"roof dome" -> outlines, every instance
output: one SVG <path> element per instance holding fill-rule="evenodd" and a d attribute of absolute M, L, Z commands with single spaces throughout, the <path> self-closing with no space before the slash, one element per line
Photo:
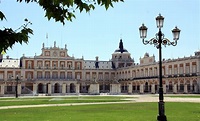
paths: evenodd
<path fill-rule="evenodd" d="M 123 46 L 122 38 L 121 40 L 120 38 L 119 48 L 114 51 L 117 52 L 121 52 L 119 53 L 128 52 Z"/>
<path fill-rule="evenodd" d="M 144 57 L 149 57 L 149 53 L 146 52 L 144 55 Z"/>
<path fill-rule="evenodd" d="M 117 49 L 116 48 L 115 52 L 119 52 L 123 53 L 124 52 L 129 52 L 127 50 L 123 48 L 123 50 Z"/>

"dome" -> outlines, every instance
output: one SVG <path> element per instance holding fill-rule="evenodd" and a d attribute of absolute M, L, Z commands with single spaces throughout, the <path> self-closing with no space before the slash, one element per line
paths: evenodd
<path fill-rule="evenodd" d="M 121 53 L 125 52 L 129 52 L 127 50 L 123 48 L 121 51 L 119 48 L 114 51 L 115 52 L 121 52 L 119 53 L 123 52 Z"/>
<path fill-rule="evenodd" d="M 119 53 L 128 52 L 123 46 L 122 38 L 121 40 L 120 38 L 119 48 L 114 51 L 115 53 Z"/>
<path fill-rule="evenodd" d="M 144 55 L 144 57 L 149 57 L 149 53 L 146 52 Z"/>

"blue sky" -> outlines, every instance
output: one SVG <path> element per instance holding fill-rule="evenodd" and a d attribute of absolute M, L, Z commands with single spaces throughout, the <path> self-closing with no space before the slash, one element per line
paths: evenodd
<path fill-rule="evenodd" d="M 107 60 L 111 59 L 111 55 L 118 47 L 120 38 L 122 38 L 125 48 L 131 53 L 131 57 L 135 59 L 136 62 L 139 62 L 139 58 L 144 56 L 147 51 L 151 55 L 155 55 L 158 61 L 158 50 L 152 45 L 143 45 L 139 35 L 139 27 L 144 23 L 148 28 L 148 32 L 147 39 L 151 39 L 159 31 L 156 27 L 155 18 L 160 13 L 165 17 L 164 26 L 162 31 L 167 39 L 174 40 L 171 31 L 176 25 L 182 31 L 177 46 L 171 46 L 163 47 L 163 58 L 175 58 L 193 55 L 195 51 L 199 50 L 200 46 L 200 0 L 124 0 L 124 3 L 115 3 L 114 8 L 110 8 L 106 11 L 104 7 L 99 7 L 97 6 L 95 10 L 88 13 L 76 11 L 76 18 L 71 22 L 66 21 L 64 26 L 60 23 L 53 20 L 48 21 L 44 16 L 44 11 L 40 6 L 34 3 L 27 4 L 14 2 L 17 0 L 1 0 L 0 9 L 6 15 L 7 21 L 0 21 L 0 27 L 11 27 L 16 29 L 23 24 L 24 18 L 28 18 L 33 24 L 28 26 L 34 30 L 34 35 L 31 35 L 28 45 L 24 44 L 23 45 L 15 44 L 13 48 L 8 50 L 6 55 L 8 55 L 13 58 L 19 58 L 24 54 L 27 56 L 32 56 L 41 54 L 42 43 L 45 43 L 45 46 L 53 46 L 53 42 L 56 41 L 58 46 L 64 48 L 64 45 L 67 44 L 68 54 L 77 58 L 81 58 L 83 55 L 85 60 L 94 60 L 95 56 L 99 56 L 99 60 Z M 48 41 L 46 38 L 46 33 L 48 33 Z"/>

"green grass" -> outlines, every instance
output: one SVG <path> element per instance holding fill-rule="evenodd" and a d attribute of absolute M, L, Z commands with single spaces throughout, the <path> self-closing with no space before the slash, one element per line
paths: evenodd
<path fill-rule="evenodd" d="M 52 107 L 48 107 L 32 108 L 10 109 L 0 110 L 0 117 L 1 121 L 156 121 L 157 115 L 157 103 L 130 103 L 126 104 L 113 104 L 91 105 L 74 106 Z M 166 112 L 165 110 L 168 121 L 200 121 L 200 104 L 198 103 L 166 103 L 165 106 Z"/>
<path fill-rule="evenodd" d="M 173 95 L 169 96 L 164 96 L 166 97 L 179 98 L 200 98 L 200 95 Z"/>
<path fill-rule="evenodd" d="M 8 106 L 25 105 L 31 105 L 48 104 L 57 104 L 74 103 L 84 103 L 101 102 L 117 102 L 124 101 L 123 99 L 129 98 L 127 97 L 111 96 L 74 96 L 72 97 L 43 97 L 35 98 L 37 97 L 29 98 L 1 98 L 0 101 L 0 107 L 4 106 Z"/>

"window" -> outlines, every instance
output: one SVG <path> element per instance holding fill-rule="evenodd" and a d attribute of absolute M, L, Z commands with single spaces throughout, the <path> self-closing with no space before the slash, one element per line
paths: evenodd
<path fill-rule="evenodd" d="M 12 79 L 12 74 L 10 72 L 8 75 L 8 79 Z"/>
<path fill-rule="evenodd" d="M 57 79 L 58 77 L 58 73 L 57 72 L 53 72 L 52 77 L 53 79 Z"/>
<path fill-rule="evenodd" d="M 31 67 L 31 65 L 29 63 L 28 66 L 29 70 Z"/>
<path fill-rule="evenodd" d="M 60 75 L 60 77 L 61 79 L 65 79 L 65 72 L 61 72 Z"/>
<path fill-rule="evenodd" d="M 56 63 L 54 63 L 54 69 L 56 69 Z"/>
<path fill-rule="evenodd" d="M 77 74 L 77 79 L 80 80 L 80 73 Z"/>
<path fill-rule="evenodd" d="M 49 79 L 50 77 L 50 72 L 45 72 L 45 78 Z"/>
<path fill-rule="evenodd" d="M 27 75 L 27 79 L 31 79 L 32 75 L 31 77 L 31 73 L 28 73 Z"/>
<path fill-rule="evenodd" d="M 47 67 L 50 65 L 46 64 L 46 68 Z"/>
<path fill-rule="evenodd" d="M 77 65 L 77 69 L 80 69 L 80 62 L 78 62 Z"/>
<path fill-rule="evenodd" d="M 86 74 L 86 80 L 90 80 L 90 74 Z"/>
<path fill-rule="evenodd" d="M 72 63 L 70 61 L 68 64 L 68 68 L 71 69 L 72 65 Z"/>
<path fill-rule="evenodd" d="M 45 56 L 49 56 L 50 54 L 50 52 L 49 51 L 45 51 Z"/>
<path fill-rule="evenodd" d="M 0 79 L 3 79 L 3 73 L 0 73 Z"/>
<path fill-rule="evenodd" d="M 41 79 L 39 78 L 42 78 L 42 72 L 38 72 L 37 77 L 37 78 Z"/>

